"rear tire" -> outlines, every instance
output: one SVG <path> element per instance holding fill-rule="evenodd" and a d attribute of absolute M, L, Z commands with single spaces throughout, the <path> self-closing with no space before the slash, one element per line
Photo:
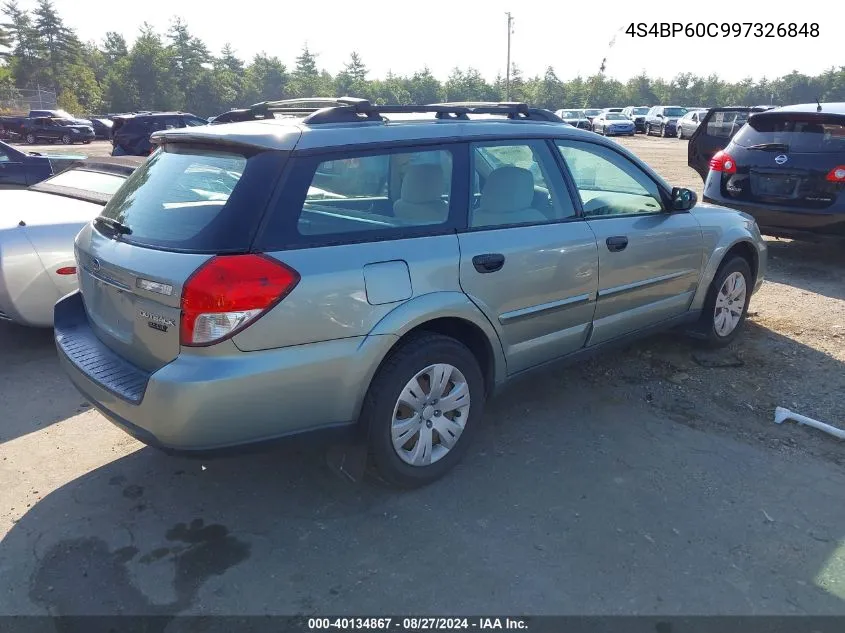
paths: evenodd
<path fill-rule="evenodd" d="M 659 132 L 659 136 L 662 138 L 667 138 L 666 127 L 664 123 L 660 128 Z"/>
<path fill-rule="evenodd" d="M 37 139 L 32 133 L 26 135 L 26 143 L 30 145 L 32 145 L 36 144 Z"/>
<path fill-rule="evenodd" d="M 72 137 L 71 139 L 70 135 L 64 134 L 61 138 L 62 143 L 66 145 L 70 145 L 73 144 Z"/>
<path fill-rule="evenodd" d="M 684 135 L 682 126 L 678 125 L 676 129 L 676 135 L 679 140 L 683 140 L 685 137 Z"/>
<path fill-rule="evenodd" d="M 724 347 L 732 342 L 741 330 L 746 318 L 754 282 L 748 260 L 738 256 L 734 256 L 721 265 L 708 291 L 697 329 L 699 334 L 703 335 L 703 342 L 706 346 L 716 348 Z"/>
<path fill-rule="evenodd" d="M 434 333 L 420 333 L 411 337 L 392 351 L 372 381 L 362 409 L 361 422 L 368 425 L 370 454 L 378 475 L 389 484 L 404 488 L 414 488 L 428 484 L 442 477 L 461 460 L 481 422 L 485 395 L 485 384 L 478 361 L 468 348 L 455 339 Z M 436 385 L 440 376 L 444 386 L 440 395 Z M 446 404 L 451 395 L 455 400 Z"/>

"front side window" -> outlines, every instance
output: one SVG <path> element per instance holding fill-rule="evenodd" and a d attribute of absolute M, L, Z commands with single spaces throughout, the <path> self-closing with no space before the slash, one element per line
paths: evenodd
<path fill-rule="evenodd" d="M 416 227 L 445 225 L 449 217 L 453 161 L 451 150 L 427 150 L 409 152 L 354 156 L 319 162 L 311 173 L 309 186 L 297 220 L 297 230 L 300 236 L 358 234 L 362 232 L 399 230 Z"/>
<path fill-rule="evenodd" d="M 517 224 L 538 224 L 563 220 L 575 216 L 575 210 L 559 169 L 544 141 L 515 141 L 511 142 L 493 142 L 473 145 L 472 158 L 473 178 L 471 192 L 470 227 L 493 227 Z"/>
<path fill-rule="evenodd" d="M 659 187 L 651 178 L 629 159 L 609 148 L 591 143 L 559 140 L 557 145 L 573 177 L 581 199 L 584 216 L 589 217 L 630 215 L 656 213 L 664 210 Z"/>

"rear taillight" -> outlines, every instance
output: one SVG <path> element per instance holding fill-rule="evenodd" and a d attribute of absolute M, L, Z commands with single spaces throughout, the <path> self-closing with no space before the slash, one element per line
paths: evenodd
<path fill-rule="evenodd" d="M 77 275 L 77 267 L 62 267 L 56 270 L 56 274 L 64 276 Z"/>
<path fill-rule="evenodd" d="M 729 174 L 736 173 L 736 162 L 732 157 L 723 150 L 716 153 L 710 161 L 709 166 L 710 170 Z"/>
<path fill-rule="evenodd" d="M 278 261 L 262 255 L 215 256 L 197 270 L 184 285 L 181 300 L 181 345 L 200 346 L 216 343 L 243 329 L 273 307 L 293 290 L 301 278 L 297 272 Z"/>
<path fill-rule="evenodd" d="M 841 165 L 834 168 L 827 174 L 826 179 L 828 181 L 838 183 L 845 183 L 845 165 Z"/>

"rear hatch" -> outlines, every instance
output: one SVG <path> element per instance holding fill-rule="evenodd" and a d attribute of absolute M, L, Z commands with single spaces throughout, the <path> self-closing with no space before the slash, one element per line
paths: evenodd
<path fill-rule="evenodd" d="M 108 347 L 138 367 L 151 372 L 173 360 L 179 353 L 182 288 L 199 267 L 216 256 L 247 252 L 285 160 L 287 152 L 245 147 L 170 142 L 139 167 L 108 203 L 98 219 L 84 228 L 75 241 L 81 293 L 90 325 L 98 338 Z"/>
<path fill-rule="evenodd" d="M 735 163 L 735 171 L 722 170 L 720 193 L 727 199 L 747 202 L 766 203 L 807 209 L 822 210 L 832 206 L 842 197 L 845 186 L 845 177 L 838 176 L 845 168 L 845 116 L 825 113 L 771 112 L 753 115 L 735 137 L 723 153 Z"/>

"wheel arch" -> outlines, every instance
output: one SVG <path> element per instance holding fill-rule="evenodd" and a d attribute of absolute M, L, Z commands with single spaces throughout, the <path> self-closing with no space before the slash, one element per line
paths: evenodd
<path fill-rule="evenodd" d="M 722 266 L 734 256 L 740 256 L 748 261 L 752 274 L 752 292 L 756 287 L 760 266 L 760 253 L 750 236 L 737 236 L 730 241 L 714 249 L 706 266 L 697 290 L 691 305 L 691 310 L 699 310 L 703 308 L 709 288 Z"/>
<path fill-rule="evenodd" d="M 384 347 L 377 361 L 368 373 L 366 385 L 368 390 L 373 380 L 390 355 L 411 337 L 422 332 L 433 332 L 454 338 L 467 346 L 479 362 L 485 382 L 485 391 L 490 395 L 507 375 L 505 358 L 501 342 L 496 331 L 484 315 L 467 296 L 459 292 L 436 292 L 415 298 L 402 304 L 383 317 L 369 333 L 367 340 L 384 342 Z M 364 399 L 363 392 L 357 407 L 359 415 Z"/>

